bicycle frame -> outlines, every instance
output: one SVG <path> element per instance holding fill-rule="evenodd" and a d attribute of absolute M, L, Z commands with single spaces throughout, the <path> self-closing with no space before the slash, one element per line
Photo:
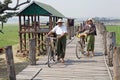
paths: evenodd
<path fill-rule="evenodd" d="M 85 51 L 84 52 L 85 44 L 85 39 L 84 41 L 85 37 L 81 37 L 80 37 L 78 42 L 77 40 L 76 47 L 76 56 L 79 60 L 80 59 L 82 55 L 83 55 Z"/>

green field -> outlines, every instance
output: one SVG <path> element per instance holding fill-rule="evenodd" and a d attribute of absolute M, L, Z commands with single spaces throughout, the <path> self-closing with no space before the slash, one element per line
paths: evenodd
<path fill-rule="evenodd" d="M 120 45 L 120 26 L 114 26 L 108 25 L 110 26 L 106 26 L 107 31 L 111 32 L 115 32 L 116 34 L 116 39 L 117 45 Z"/>
<path fill-rule="evenodd" d="M 0 47 L 5 47 L 5 46 L 17 44 L 19 42 L 18 29 L 18 24 L 4 24 L 4 26 L 3 30 L 4 34 L 0 33 Z M 0 27 L 1 29 L 1 24 Z"/>

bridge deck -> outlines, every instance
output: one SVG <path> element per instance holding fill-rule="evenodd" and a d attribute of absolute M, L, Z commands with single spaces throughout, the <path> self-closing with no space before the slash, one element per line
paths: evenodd
<path fill-rule="evenodd" d="M 52 68 L 48 68 L 46 64 L 45 66 L 45 62 L 48 60 L 43 60 L 46 58 L 43 58 L 36 63 L 39 65 L 34 66 L 30 66 L 30 65 L 25 69 L 17 75 L 17 80 L 110 80 L 107 69 L 105 64 L 104 57 L 103 53 L 102 40 L 99 34 L 97 37 L 96 35 L 95 48 L 95 56 L 93 57 L 82 57 L 81 59 L 77 59 L 75 55 L 75 44 L 77 39 L 75 38 L 71 43 L 67 45 L 65 61 L 65 63 L 58 63 L 52 66 Z M 34 75 L 37 74 L 36 76 Z"/>

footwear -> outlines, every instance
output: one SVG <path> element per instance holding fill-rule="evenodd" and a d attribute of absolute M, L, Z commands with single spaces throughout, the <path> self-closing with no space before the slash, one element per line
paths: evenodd
<path fill-rule="evenodd" d="M 60 63 L 64 63 L 64 59 L 59 60 L 62 62 Z"/>
<path fill-rule="evenodd" d="M 91 55 L 93 58 L 94 54 L 94 53 L 92 53 Z"/>
<path fill-rule="evenodd" d="M 86 56 L 90 56 L 90 54 L 88 53 L 86 53 Z"/>
<path fill-rule="evenodd" d="M 60 60 L 60 58 L 57 58 L 58 63 Z"/>

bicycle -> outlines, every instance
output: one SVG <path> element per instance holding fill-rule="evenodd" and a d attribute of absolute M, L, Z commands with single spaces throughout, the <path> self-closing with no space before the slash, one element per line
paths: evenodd
<path fill-rule="evenodd" d="M 48 67 L 52 67 L 50 66 L 57 61 L 56 55 L 57 57 L 56 50 L 56 45 L 55 47 L 57 38 L 51 37 L 46 37 L 47 45 L 47 49 L 48 61 L 47 60 Z"/>
<path fill-rule="evenodd" d="M 85 45 L 86 40 L 87 39 L 85 39 L 87 35 L 85 34 L 77 34 L 76 37 L 79 38 L 79 39 L 76 44 L 76 56 L 79 60 L 83 55 L 86 55 L 84 54 L 85 52 L 86 43 Z"/>

